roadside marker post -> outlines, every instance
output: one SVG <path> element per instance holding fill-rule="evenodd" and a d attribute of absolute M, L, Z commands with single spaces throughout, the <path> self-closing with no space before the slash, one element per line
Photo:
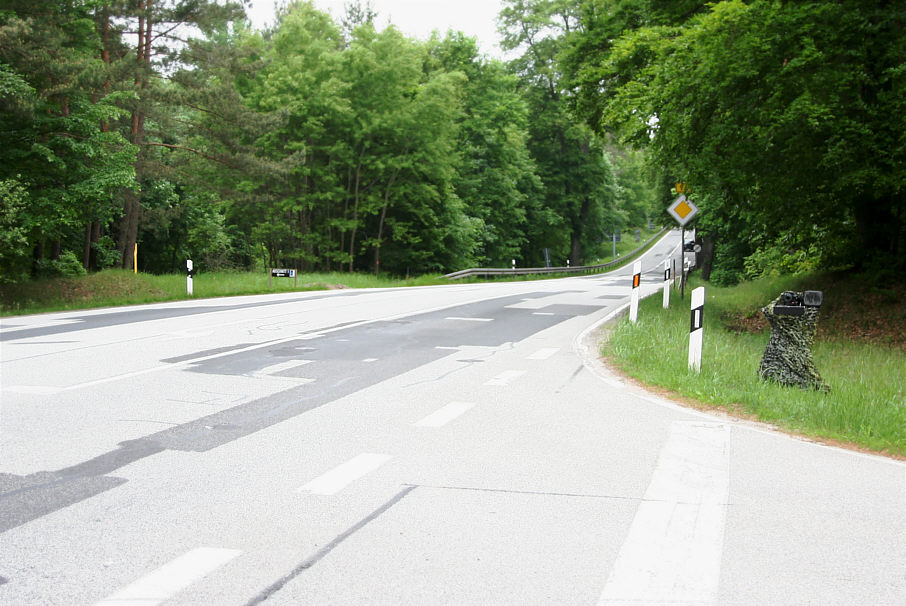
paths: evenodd
<path fill-rule="evenodd" d="M 637 322 L 638 316 L 638 308 L 640 296 L 641 261 L 636 261 L 633 266 L 633 271 L 632 288 L 630 308 L 630 320 L 633 322 Z"/>
<path fill-rule="evenodd" d="M 688 361 L 689 369 L 694 370 L 697 374 L 701 369 L 702 350 L 703 340 L 703 310 L 705 299 L 705 287 L 698 287 L 691 292 L 691 308 L 690 329 L 689 352 Z"/>
<path fill-rule="evenodd" d="M 663 297 L 663 309 L 669 309 L 670 299 L 670 290 L 671 268 L 671 259 L 666 259 L 664 263 L 664 274 Z"/>
<path fill-rule="evenodd" d="M 196 272 L 193 268 L 193 263 L 191 259 L 187 259 L 186 264 L 187 275 L 186 280 L 186 284 L 187 294 L 192 297 L 193 294 L 193 277 Z"/>

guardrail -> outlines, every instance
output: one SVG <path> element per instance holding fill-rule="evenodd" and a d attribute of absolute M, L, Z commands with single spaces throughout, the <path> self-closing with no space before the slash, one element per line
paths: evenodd
<path fill-rule="evenodd" d="M 607 263 L 589 266 L 565 267 L 523 268 L 516 269 L 508 268 L 471 268 L 447 274 L 443 277 L 452 280 L 470 277 L 485 277 L 554 274 L 564 273 L 569 274 L 592 274 L 601 272 L 625 263 L 644 250 L 653 242 L 660 238 L 672 228 L 665 226 L 662 230 L 639 247 L 621 258 Z"/>

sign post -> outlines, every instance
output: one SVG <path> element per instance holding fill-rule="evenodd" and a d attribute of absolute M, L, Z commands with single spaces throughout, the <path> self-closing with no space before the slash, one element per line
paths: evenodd
<path fill-rule="evenodd" d="M 630 320 L 633 322 L 637 322 L 638 316 L 638 308 L 640 296 L 641 261 L 636 261 L 633 266 L 632 290 L 631 294 L 630 311 Z"/>
<path fill-rule="evenodd" d="M 703 338 L 703 310 L 705 298 L 705 287 L 698 287 L 691 292 L 691 300 L 690 336 L 688 361 L 689 369 L 699 373 L 701 369 L 702 350 Z"/>
<path fill-rule="evenodd" d="M 698 212 L 698 207 L 687 198 L 685 194 L 689 189 L 687 185 L 683 183 L 677 183 L 675 189 L 680 194 L 668 207 L 667 212 L 681 225 L 681 254 L 685 259 L 685 226 Z M 683 271 L 683 280 L 681 283 L 681 299 L 684 295 L 685 276 L 686 271 L 684 266 Z"/>

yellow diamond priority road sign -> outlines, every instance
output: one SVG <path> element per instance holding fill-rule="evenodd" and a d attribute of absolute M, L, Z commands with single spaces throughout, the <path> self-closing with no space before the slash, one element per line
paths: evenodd
<path fill-rule="evenodd" d="M 699 209 L 694 203 L 687 199 L 685 195 L 679 195 L 674 201 L 667 210 L 681 226 L 685 226 L 697 213 Z"/>

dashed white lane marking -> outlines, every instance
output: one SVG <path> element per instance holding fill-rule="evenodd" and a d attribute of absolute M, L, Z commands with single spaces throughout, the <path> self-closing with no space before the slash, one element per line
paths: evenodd
<path fill-rule="evenodd" d="M 552 316 L 556 315 L 552 312 L 533 312 L 532 316 L 533 315 L 544 316 Z"/>
<path fill-rule="evenodd" d="M 729 485 L 728 457 L 729 427 L 720 423 L 677 422 L 672 425 L 670 436 L 662 451 L 650 485 L 638 510 L 600 598 L 599 606 L 682 604 L 700 606 L 713 606 L 717 597 Z"/>
<path fill-rule="evenodd" d="M 475 403 L 461 402 L 452 402 L 413 425 L 420 427 L 440 427 L 444 425 L 458 417 L 475 406 Z"/>
<path fill-rule="evenodd" d="M 456 321 L 479 322 L 491 322 L 495 320 L 492 318 L 487 318 L 465 317 L 445 317 L 446 320 Z"/>
<path fill-rule="evenodd" d="M 97 603 L 96 606 L 154 606 L 167 600 L 178 592 L 240 555 L 241 551 L 236 549 L 206 548 L 195 549 L 175 559 Z"/>
<path fill-rule="evenodd" d="M 508 386 L 512 381 L 526 373 L 526 371 L 511 370 L 501 373 L 485 383 L 485 385 L 492 386 Z"/>
<path fill-rule="evenodd" d="M 363 359 L 362 362 L 367 363 L 372 363 L 378 361 L 378 358 L 365 358 L 367 359 Z"/>
<path fill-rule="evenodd" d="M 313 360 L 291 360 L 265 367 L 254 373 L 257 376 L 272 375 L 277 373 L 311 363 Z"/>
<path fill-rule="evenodd" d="M 558 348 L 542 348 L 529 356 L 525 359 L 532 360 L 546 360 L 561 350 Z"/>
<path fill-rule="evenodd" d="M 450 346 L 435 346 L 435 349 L 443 350 L 447 350 L 458 351 L 462 348 L 458 347 Z"/>
<path fill-rule="evenodd" d="M 364 453 L 344 463 L 302 486 L 298 491 L 321 495 L 331 495 L 335 494 L 356 480 L 377 469 L 391 459 L 391 455 Z"/>

